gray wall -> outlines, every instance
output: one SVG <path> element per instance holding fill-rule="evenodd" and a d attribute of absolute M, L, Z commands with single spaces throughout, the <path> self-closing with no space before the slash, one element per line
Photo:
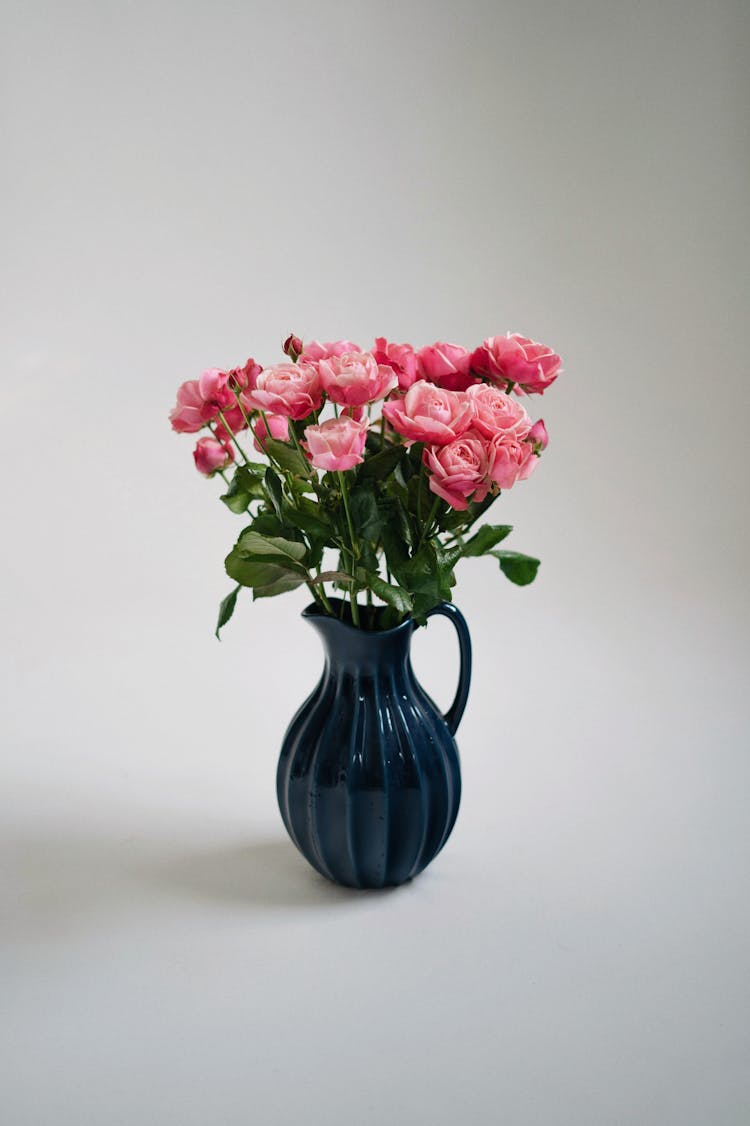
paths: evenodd
<path fill-rule="evenodd" d="M 747 1061 L 747 311 L 748 268 L 747 6 L 739 2 L 525 3 L 6 3 L 3 8 L 2 286 L 4 757 L 10 932 L 3 954 L 11 983 L 5 1087 L 9 1124 L 98 1123 L 476 1122 L 740 1126 L 750 1114 Z M 227 589 L 221 562 L 238 525 L 192 468 L 191 443 L 167 430 L 176 385 L 208 366 L 272 360 L 289 330 L 307 337 L 471 342 L 511 329 L 555 345 L 567 372 L 535 407 L 546 419 L 552 440 L 537 474 L 492 511 L 517 527 L 510 545 L 543 558 L 538 584 L 518 591 L 487 560 L 463 563 L 456 598 L 472 625 L 478 670 L 461 738 L 466 796 L 456 834 L 432 870 L 398 896 L 352 900 L 312 881 L 280 834 L 273 789 L 275 751 L 288 718 L 318 673 L 318 643 L 297 616 L 304 596 L 242 606 L 220 646 L 211 638 L 216 605 Z M 457 665 L 448 626 L 438 622 L 415 643 L 420 676 L 447 704 Z"/>

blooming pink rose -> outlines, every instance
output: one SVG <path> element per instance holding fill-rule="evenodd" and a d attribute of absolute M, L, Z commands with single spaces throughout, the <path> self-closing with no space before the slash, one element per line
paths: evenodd
<path fill-rule="evenodd" d="M 315 367 L 308 364 L 288 362 L 265 368 L 255 379 L 255 386 L 242 393 L 241 399 L 246 409 L 260 410 L 294 419 L 305 418 L 320 407 L 322 400 L 319 375 Z"/>
<path fill-rule="evenodd" d="M 539 454 L 547 448 L 548 442 L 548 433 L 543 420 L 539 419 L 531 428 L 525 440 L 533 444 L 532 445 L 535 453 Z"/>
<path fill-rule="evenodd" d="M 319 425 L 310 425 L 305 429 L 303 445 L 307 451 L 313 466 L 318 469 L 329 471 L 345 471 L 364 461 L 363 454 L 369 424 L 367 420 L 357 421 L 346 415 L 336 419 L 331 419 Z"/>
<path fill-rule="evenodd" d="M 545 345 L 536 343 L 517 334 L 487 338 L 471 357 L 471 370 L 476 374 L 489 379 L 498 384 L 516 384 L 521 391 L 541 394 L 557 377 L 561 368 L 561 358 Z"/>
<path fill-rule="evenodd" d="M 435 383 L 444 388 L 451 390 L 464 390 L 476 381 L 469 369 L 471 355 L 467 349 L 459 345 L 437 342 L 435 344 L 421 348 L 417 353 L 419 377 Z"/>
<path fill-rule="evenodd" d="M 323 343 L 313 339 L 305 345 L 298 359 L 304 362 L 314 362 L 334 356 L 340 356 L 346 353 L 355 352 L 361 352 L 359 346 L 347 340 Z"/>
<path fill-rule="evenodd" d="M 411 441 L 421 441 L 434 445 L 444 445 L 453 441 L 470 427 L 472 416 L 472 404 L 466 393 L 446 390 L 424 380 L 419 380 L 408 390 L 403 398 L 391 399 L 383 404 L 383 414 L 388 422 L 401 434 Z"/>
<path fill-rule="evenodd" d="M 183 433 L 193 433 L 202 429 L 211 418 L 215 417 L 217 412 L 215 407 L 206 405 L 200 393 L 198 380 L 191 380 L 183 383 L 178 390 L 176 404 L 169 416 L 172 427 L 175 431 Z"/>
<path fill-rule="evenodd" d="M 400 344 L 390 343 L 384 338 L 376 338 L 372 353 L 378 364 L 389 365 L 397 375 L 399 388 L 404 391 L 408 390 L 418 378 L 418 363 L 416 353 L 410 344 Z"/>
<path fill-rule="evenodd" d="M 199 389 L 202 399 L 208 404 L 212 404 L 221 409 L 235 405 L 236 401 L 229 382 L 230 378 L 230 372 L 219 369 L 209 369 L 202 372 L 198 381 Z"/>
<path fill-rule="evenodd" d="M 535 454 L 531 443 L 509 439 L 504 435 L 500 435 L 491 442 L 488 449 L 489 461 L 489 475 L 492 481 L 502 489 L 510 489 L 517 481 L 527 479 L 535 469 L 539 459 Z"/>
<path fill-rule="evenodd" d="M 274 439 L 285 441 L 289 441 L 289 425 L 287 416 L 268 414 L 263 417 L 259 417 L 254 421 L 253 428 L 255 433 L 254 448 L 260 452 L 265 452 L 263 444 L 268 436 Z"/>
<path fill-rule="evenodd" d="M 348 406 L 360 406 L 382 398 L 398 385 L 398 377 L 390 366 L 379 365 L 370 353 L 353 352 L 320 360 L 317 366 L 322 388 L 333 402 Z"/>
<path fill-rule="evenodd" d="M 202 437 L 197 442 L 193 454 L 196 467 L 200 473 L 206 476 L 211 476 L 218 471 L 224 469 L 234 460 L 231 448 L 212 437 Z"/>
<path fill-rule="evenodd" d="M 492 385 L 481 383 L 469 388 L 466 393 L 471 402 L 473 413 L 473 428 L 488 439 L 493 439 L 500 431 L 519 439 L 524 439 L 531 429 L 531 419 L 524 407 L 519 402 Z"/>
<path fill-rule="evenodd" d="M 491 483 L 488 477 L 489 463 L 487 443 L 476 431 L 469 431 L 448 444 L 438 447 L 426 447 L 422 458 L 430 471 L 429 486 L 431 491 L 449 503 L 454 509 L 465 510 L 470 499 L 478 501 L 485 499 Z"/>

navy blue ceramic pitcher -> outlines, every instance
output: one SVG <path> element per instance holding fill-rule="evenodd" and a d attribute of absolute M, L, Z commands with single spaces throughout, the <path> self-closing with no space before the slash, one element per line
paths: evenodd
<path fill-rule="evenodd" d="M 277 772 L 277 794 L 283 821 L 294 842 L 313 867 L 336 883 L 363 889 L 401 884 L 419 873 L 439 852 L 453 828 L 459 807 L 461 782 L 458 752 L 453 738 L 467 703 L 471 671 L 471 646 L 467 623 L 455 606 L 444 602 L 429 613 L 448 616 L 457 629 L 461 658 L 459 686 L 452 706 L 444 716 L 415 679 L 410 660 L 410 644 L 416 625 L 410 618 L 390 630 L 364 630 L 322 612 L 314 603 L 302 613 L 322 637 L 326 658 L 322 679 L 291 722 L 284 739 Z"/>

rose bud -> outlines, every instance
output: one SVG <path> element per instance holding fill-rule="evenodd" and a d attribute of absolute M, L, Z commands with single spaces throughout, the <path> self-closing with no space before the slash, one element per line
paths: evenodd
<path fill-rule="evenodd" d="M 303 343 L 300 337 L 291 333 L 283 343 L 283 352 L 291 358 L 292 362 L 296 362 L 303 351 Z"/>
<path fill-rule="evenodd" d="M 548 442 L 548 433 L 543 420 L 539 419 L 530 429 L 526 438 L 527 442 L 532 442 L 534 453 L 538 455 L 547 448 Z"/>

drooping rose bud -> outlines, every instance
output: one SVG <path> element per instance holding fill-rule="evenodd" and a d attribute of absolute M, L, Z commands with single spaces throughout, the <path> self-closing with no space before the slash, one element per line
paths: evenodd
<path fill-rule="evenodd" d="M 547 448 L 548 442 L 548 433 L 543 420 L 539 419 L 530 429 L 526 438 L 527 442 L 532 442 L 534 453 L 538 455 Z"/>
<path fill-rule="evenodd" d="M 210 477 L 215 473 L 226 468 L 234 460 L 231 448 L 212 437 L 202 437 L 196 444 L 193 454 L 196 467 L 201 474 Z"/>
<path fill-rule="evenodd" d="M 303 351 L 303 343 L 300 337 L 291 333 L 283 343 L 283 352 L 291 358 L 292 362 L 296 362 Z"/>

